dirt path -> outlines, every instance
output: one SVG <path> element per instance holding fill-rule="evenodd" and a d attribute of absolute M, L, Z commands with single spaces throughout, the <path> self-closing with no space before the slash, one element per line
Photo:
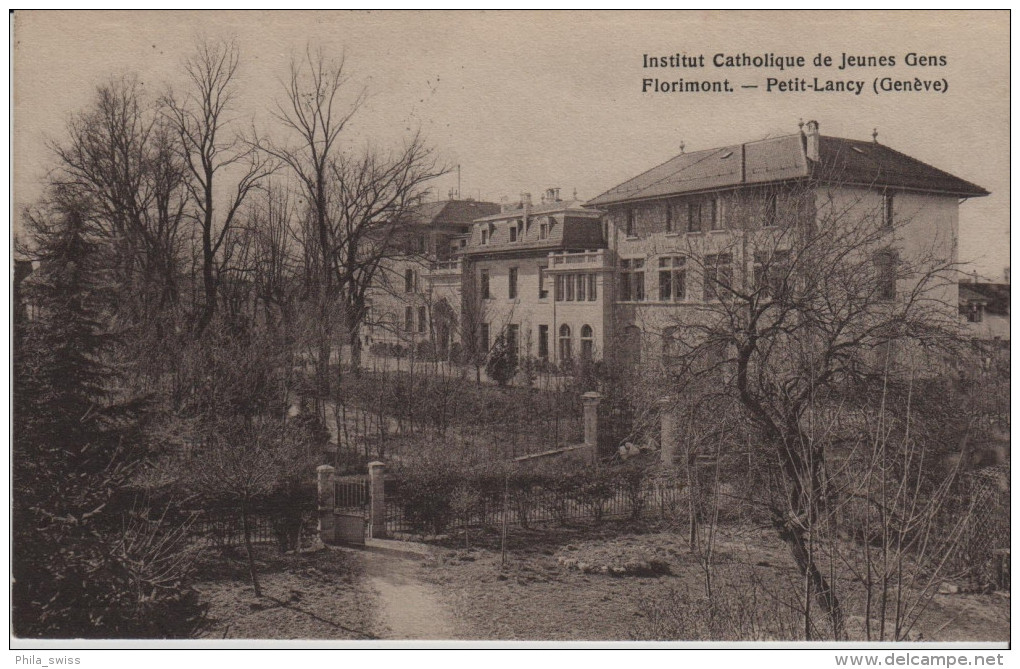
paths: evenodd
<path fill-rule="evenodd" d="M 456 629 L 452 615 L 441 601 L 434 587 L 423 583 L 417 576 L 418 565 L 416 560 L 366 552 L 364 556 L 366 584 L 378 594 L 377 607 L 378 633 L 381 638 L 394 640 L 415 639 L 447 640 L 457 638 Z"/>

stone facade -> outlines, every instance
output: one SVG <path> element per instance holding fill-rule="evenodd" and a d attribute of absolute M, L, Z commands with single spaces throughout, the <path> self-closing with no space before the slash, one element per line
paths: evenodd
<path fill-rule="evenodd" d="M 680 156 L 607 192 L 588 203 L 606 210 L 607 250 L 617 266 L 612 315 L 607 328 L 616 335 L 609 347 L 626 362 L 653 362 L 666 356 L 675 330 L 695 323 L 715 298 L 708 275 L 730 277 L 733 286 L 751 286 L 764 248 L 770 255 L 783 249 L 783 231 L 800 226 L 860 226 L 889 225 L 888 247 L 896 258 L 929 259 L 934 263 L 956 263 L 959 198 L 986 195 L 984 190 L 878 144 L 817 136 L 817 124 L 809 124 L 808 133 Z M 925 297 L 932 303 L 945 305 L 948 318 L 958 302 L 957 283 L 946 280 Z M 895 293 L 902 294 L 911 289 L 906 279 L 895 282 Z"/>
<path fill-rule="evenodd" d="M 537 204 L 525 193 L 517 203 L 483 204 L 494 209 L 465 223 L 463 214 L 447 232 L 418 242 L 427 252 L 392 262 L 380 278 L 385 287 L 373 301 L 373 338 L 386 331 L 395 340 L 411 345 L 423 340 L 435 341 L 442 352 L 467 338 L 486 351 L 503 332 L 521 355 L 558 364 L 584 357 L 601 358 L 609 353 L 629 364 L 663 359 L 677 330 L 698 321 L 717 298 L 714 277 L 728 279 L 733 286 L 752 286 L 757 273 L 768 274 L 767 263 L 791 251 L 783 242 L 790 230 L 808 226 L 889 227 L 883 243 L 891 267 L 904 258 L 956 263 L 960 200 L 988 194 L 983 189 L 879 144 L 821 136 L 812 121 L 802 133 L 679 156 L 618 186 L 587 203 L 560 200 L 558 189 L 548 189 Z M 930 302 L 946 305 L 948 318 L 958 319 L 959 290 L 955 281 L 948 281 L 926 297 Z M 912 289 L 908 279 L 892 277 L 890 291 L 899 295 Z"/>
<path fill-rule="evenodd" d="M 519 355 L 558 364 L 586 357 L 600 358 L 606 341 L 613 267 L 606 254 L 599 211 L 583 207 L 581 201 L 560 201 L 557 190 L 550 188 L 540 204 L 533 205 L 527 195 L 514 205 L 505 205 L 500 213 L 476 221 L 464 254 L 464 312 L 479 322 L 474 331 L 483 349 L 490 347 L 502 332 L 517 349 Z"/>

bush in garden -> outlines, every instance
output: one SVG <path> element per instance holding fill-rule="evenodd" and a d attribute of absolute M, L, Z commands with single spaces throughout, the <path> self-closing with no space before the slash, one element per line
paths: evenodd
<path fill-rule="evenodd" d="M 614 490 L 615 470 L 591 465 L 578 471 L 574 478 L 575 483 L 571 495 L 572 499 L 580 505 L 589 509 L 597 522 L 601 522 L 603 518 L 606 504 L 612 497 Z"/>
<path fill-rule="evenodd" d="M 486 372 L 489 377 L 497 382 L 499 386 L 505 387 L 516 374 L 518 366 L 518 359 L 516 351 L 511 348 L 505 336 L 501 333 L 497 338 L 490 352 L 486 368 Z"/>
<path fill-rule="evenodd" d="M 408 464 L 401 479 L 399 496 L 404 516 L 417 534 L 439 534 L 445 530 L 454 516 L 455 510 L 453 500 L 459 486 L 463 485 L 464 479 L 462 474 L 445 462 L 437 460 L 425 459 Z"/>

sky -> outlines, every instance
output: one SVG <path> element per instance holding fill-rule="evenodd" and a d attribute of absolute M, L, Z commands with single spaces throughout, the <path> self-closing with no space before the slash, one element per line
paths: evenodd
<path fill-rule="evenodd" d="M 44 176 L 56 164 L 46 143 L 62 141 L 69 116 L 88 106 L 97 85 L 115 75 L 136 74 L 153 99 L 169 85 L 181 85 L 181 65 L 199 39 L 235 39 L 241 51 L 236 108 L 238 130 L 254 124 L 264 133 L 279 133 L 269 112 L 284 97 L 280 79 L 309 46 L 345 60 L 352 95 L 363 88 L 368 96 L 344 140 L 353 151 L 369 144 L 386 150 L 420 127 L 447 165 L 460 165 L 461 196 L 496 200 L 555 187 L 586 200 L 686 150 L 692 151 L 796 132 L 799 120 L 818 120 L 822 134 L 869 140 L 877 127 L 878 141 L 986 188 L 992 195 L 966 201 L 960 206 L 960 257 L 987 279 L 1001 279 L 1009 261 L 1009 12 L 612 12 L 169 12 L 18 12 L 13 19 L 14 212 L 40 196 Z M 710 61 L 716 54 L 805 56 L 807 66 L 780 71 L 773 68 L 716 68 Z M 769 77 L 779 80 L 864 81 L 864 92 L 766 92 Z M 730 82 L 733 93 L 642 93 L 644 79 Z M 875 77 L 948 81 L 947 92 L 871 92 Z M 644 55 L 705 55 L 705 68 L 643 68 Z M 837 69 L 843 54 L 893 58 L 896 65 Z M 908 53 L 945 58 L 943 66 L 907 66 Z M 433 184 L 440 197 L 458 186 L 455 169 Z M 813 67 L 816 54 L 832 55 L 834 67 Z"/>

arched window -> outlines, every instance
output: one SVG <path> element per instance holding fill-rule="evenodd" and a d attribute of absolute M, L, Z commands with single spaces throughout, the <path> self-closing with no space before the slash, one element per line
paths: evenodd
<path fill-rule="evenodd" d="M 593 358 L 594 346 L 594 339 L 593 330 L 590 325 L 583 325 L 580 333 L 581 341 L 581 356 L 583 360 L 589 361 Z"/>
<path fill-rule="evenodd" d="M 571 331 L 569 325 L 563 324 L 559 329 L 559 358 L 561 362 L 569 360 L 572 358 L 571 340 Z"/>

